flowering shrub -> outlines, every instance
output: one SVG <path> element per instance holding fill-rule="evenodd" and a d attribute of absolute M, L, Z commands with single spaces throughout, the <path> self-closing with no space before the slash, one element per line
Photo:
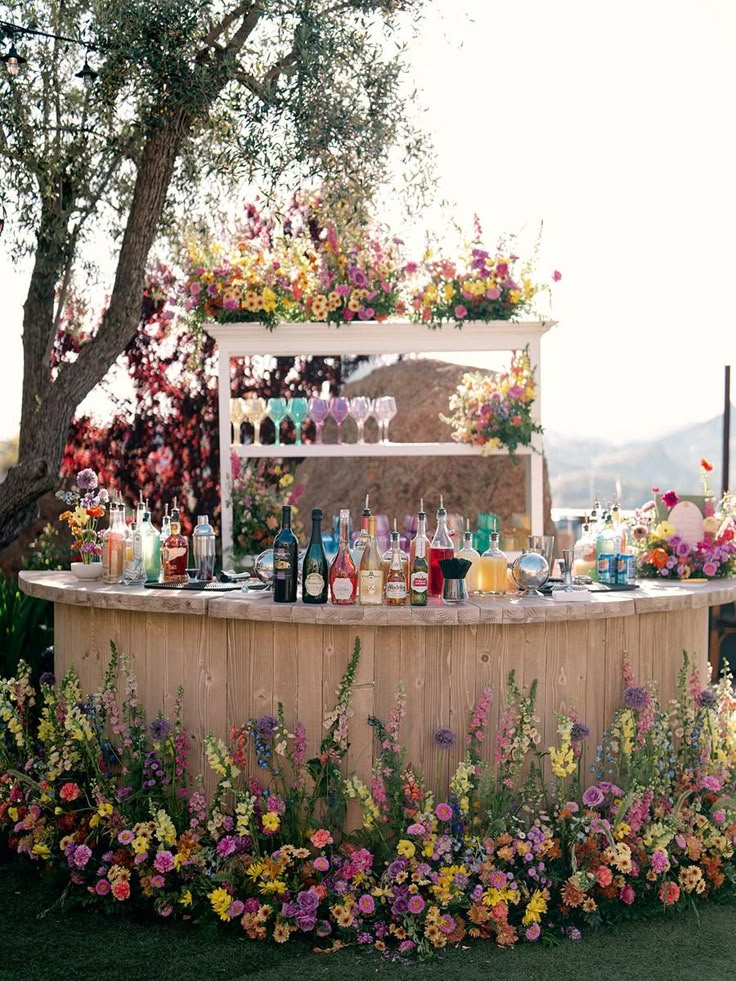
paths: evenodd
<path fill-rule="evenodd" d="M 231 498 L 233 513 L 233 556 L 237 561 L 249 555 L 256 554 L 271 546 L 280 525 L 282 504 L 292 504 L 292 519 L 297 521 L 295 528 L 299 534 L 296 503 L 304 490 L 300 485 L 294 486 L 294 477 L 287 465 L 277 463 L 265 458 L 250 461 L 244 466 L 238 454 L 231 454 L 232 475 Z"/>
<path fill-rule="evenodd" d="M 98 487 L 98 476 L 91 468 L 84 468 L 77 473 L 75 487 L 68 491 L 58 491 L 56 496 L 64 502 L 70 510 L 62 512 L 60 519 L 66 521 L 72 535 L 71 553 L 77 553 L 84 565 L 99 561 L 102 553 L 102 547 L 97 529 L 98 520 L 106 513 L 105 504 L 109 498 L 106 489 Z"/>
<path fill-rule="evenodd" d="M 39 705 L 26 667 L 0 685 L 0 829 L 12 851 L 37 863 L 66 870 L 69 894 L 94 907 L 110 910 L 134 907 L 162 917 L 218 921 L 255 939 L 282 942 L 303 934 L 320 946 L 371 945 L 380 951 L 424 954 L 469 937 L 491 939 L 501 945 L 580 937 L 582 928 L 676 907 L 716 894 L 736 897 L 736 703 L 729 676 L 707 688 L 685 658 L 675 701 L 668 710 L 658 705 L 655 686 L 638 684 L 627 664 L 623 703 L 605 734 L 586 787 L 578 764 L 587 727 L 571 713 L 559 715 L 558 744 L 541 752 L 534 714 L 536 685 L 526 695 L 509 678 L 509 700 L 501 707 L 495 765 L 483 758 L 492 692 L 482 691 L 465 738 L 466 752 L 445 789 L 428 783 L 406 760 L 400 737 L 406 701 L 401 686 L 388 722 L 370 718 L 379 744 L 370 787 L 342 773 L 349 739 L 350 701 L 361 649 L 357 641 L 316 757 L 307 760 L 306 732 L 298 721 L 288 728 L 283 709 L 233 728 L 229 745 L 210 736 L 205 751 L 218 782 L 210 801 L 189 776 L 189 741 L 178 706 L 173 721 L 159 717 L 146 724 L 133 679 L 123 662 L 126 689 L 122 701 L 115 684 L 120 665 L 115 649 L 101 690 L 85 698 L 73 671 L 59 682 L 45 678 Z M 363 827 L 352 835 L 344 832 L 345 803 L 351 798 L 362 804 Z M 439 729 L 438 749 L 446 748 L 456 735 Z M 541 779 L 548 757 L 554 781 Z"/>
<path fill-rule="evenodd" d="M 413 292 L 411 306 L 418 320 L 435 324 L 445 321 L 454 321 L 459 324 L 466 320 L 477 321 L 509 320 L 513 317 L 531 310 L 534 297 L 544 288 L 531 280 L 532 265 L 529 261 L 517 271 L 519 258 L 501 242 L 494 255 L 483 246 L 481 229 L 477 216 L 474 221 L 475 237 L 462 266 L 447 259 L 433 260 L 430 255 L 422 270 L 427 279 Z M 556 282 L 561 279 L 561 274 L 555 270 L 552 279 Z"/>
<path fill-rule="evenodd" d="M 452 438 L 456 441 L 482 446 L 484 454 L 502 446 L 508 448 L 512 461 L 517 464 L 516 450 L 520 446 L 529 446 L 533 433 L 542 433 L 544 428 L 532 418 L 531 408 L 536 396 L 534 373 L 527 349 L 512 353 L 510 370 L 495 376 L 476 372 L 465 373 L 449 403 L 450 415 L 439 415 L 442 420 L 453 428 Z"/>
<path fill-rule="evenodd" d="M 682 580 L 693 578 L 722 578 L 736 575 L 736 503 L 729 494 L 724 497 L 717 511 L 708 486 L 708 474 L 713 468 L 706 459 L 701 459 L 700 466 L 706 502 L 702 541 L 688 542 L 676 533 L 676 527 L 666 518 L 659 520 L 655 502 L 651 501 L 636 511 L 631 530 L 631 537 L 637 552 L 638 574 L 643 577 Z M 662 504 L 671 511 L 681 500 L 675 490 L 669 490 L 661 495 Z"/>

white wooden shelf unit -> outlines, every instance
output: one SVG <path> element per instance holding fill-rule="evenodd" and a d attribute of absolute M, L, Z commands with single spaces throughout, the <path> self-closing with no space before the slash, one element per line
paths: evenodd
<path fill-rule="evenodd" d="M 464 323 L 461 329 L 450 325 L 431 330 L 426 325 L 399 321 L 351 323 L 339 326 L 322 323 L 282 323 L 272 330 L 255 323 L 225 324 L 211 323 L 204 326 L 217 343 L 219 352 L 219 429 L 223 559 L 229 558 L 232 540 L 232 508 L 229 500 L 231 435 L 230 424 L 231 362 L 233 358 L 249 356 L 365 355 L 519 350 L 528 344 L 531 363 L 535 367 L 537 395 L 532 407 L 533 421 L 541 422 L 542 375 L 541 368 L 541 338 L 555 322 L 518 322 Z M 452 456 L 480 455 L 480 448 L 448 441 L 444 443 L 289 444 L 257 446 L 242 444 L 235 448 L 241 457 L 282 458 L 321 456 L 343 457 Z M 533 434 L 531 448 L 520 448 L 519 452 L 529 459 L 528 502 L 532 534 L 543 535 L 543 464 L 541 435 Z M 507 451 L 502 449 L 495 455 L 505 455 Z"/>

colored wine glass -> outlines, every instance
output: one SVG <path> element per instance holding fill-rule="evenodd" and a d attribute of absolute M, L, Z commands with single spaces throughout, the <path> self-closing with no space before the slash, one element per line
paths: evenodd
<path fill-rule="evenodd" d="M 307 418 L 308 412 L 308 402 L 306 398 L 300 397 L 290 399 L 288 404 L 287 413 L 294 423 L 296 434 L 295 443 L 301 446 L 302 442 L 301 430 L 303 421 Z"/>
<path fill-rule="evenodd" d="M 251 396 L 245 400 L 245 418 L 250 422 L 254 431 L 253 446 L 260 446 L 260 430 L 262 422 L 268 416 L 266 400 L 262 398 Z"/>
<path fill-rule="evenodd" d="M 230 421 L 233 426 L 233 445 L 239 445 L 241 442 L 241 434 L 242 424 L 245 418 L 244 404 L 244 400 L 240 398 L 230 398 Z"/>
<path fill-rule="evenodd" d="M 337 444 L 342 443 L 342 425 L 349 414 L 349 399 L 344 397 L 335 397 L 330 400 L 330 413 L 333 417 L 337 425 Z"/>
<path fill-rule="evenodd" d="M 268 415 L 274 423 L 275 431 L 275 445 L 281 446 L 280 429 L 280 425 L 287 413 L 287 407 L 285 398 L 270 398 L 268 401 Z"/>
<path fill-rule="evenodd" d="M 329 400 L 322 398 L 314 397 L 309 399 L 308 408 L 309 418 L 314 422 L 316 430 L 316 443 L 321 445 L 322 439 L 322 430 L 324 422 L 329 413 Z"/>
<path fill-rule="evenodd" d="M 364 435 L 364 425 L 366 420 L 370 414 L 370 400 L 362 396 L 358 396 L 350 399 L 349 413 L 356 423 L 358 434 L 358 438 L 357 443 L 362 444 L 365 442 Z"/>
<path fill-rule="evenodd" d="M 395 398 L 391 396 L 385 396 L 376 399 L 374 409 L 374 413 L 381 427 L 382 432 L 381 443 L 389 443 L 388 432 L 388 427 L 390 422 L 396 414 L 397 408 Z"/>

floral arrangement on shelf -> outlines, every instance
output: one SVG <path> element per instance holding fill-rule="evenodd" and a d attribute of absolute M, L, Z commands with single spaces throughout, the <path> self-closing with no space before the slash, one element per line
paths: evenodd
<path fill-rule="evenodd" d="M 230 490 L 233 521 L 233 558 L 240 562 L 247 556 L 256 555 L 270 547 L 280 526 L 282 504 L 292 504 L 292 521 L 298 535 L 300 531 L 297 503 L 304 489 L 301 485 L 294 486 L 294 476 L 288 464 L 278 463 L 266 458 L 261 458 L 250 461 L 245 465 L 237 454 L 231 454 L 232 481 Z"/>
<path fill-rule="evenodd" d="M 102 549 L 97 521 L 105 515 L 109 492 L 98 486 L 98 476 L 91 468 L 84 468 L 77 473 L 73 489 L 57 491 L 56 495 L 69 509 L 60 514 L 60 520 L 65 521 L 72 535 L 71 553 L 85 564 L 101 561 Z"/>
<path fill-rule="evenodd" d="M 324 212 L 318 198 L 293 202 L 285 220 L 280 221 L 258 205 L 246 205 L 246 220 L 229 243 L 190 234 L 183 248 L 184 281 L 180 289 L 184 309 L 197 327 L 209 319 L 221 322 L 260 322 L 271 328 L 280 321 L 343 323 L 353 321 L 380 321 L 409 314 L 436 327 L 444 321 L 506 320 L 531 310 L 535 296 L 549 287 L 533 283 L 530 261 L 517 270 L 520 259 L 502 245 L 493 255 L 482 246 L 480 226 L 475 218 L 476 238 L 463 267 L 447 259 L 433 260 L 429 252 L 422 263 L 404 261 L 401 240 L 383 228 L 366 226 L 356 231 L 340 230 L 331 214 Z M 558 282 L 562 275 L 555 271 L 552 278 Z"/>
<path fill-rule="evenodd" d="M 516 271 L 520 260 L 504 242 L 500 243 L 494 254 L 487 250 L 482 243 L 482 230 L 477 215 L 474 220 L 475 237 L 462 266 L 445 258 L 434 260 L 428 255 L 421 273 L 425 275 L 424 281 L 413 293 L 411 305 L 417 319 L 435 325 L 445 321 L 454 321 L 457 325 L 467 320 L 480 321 L 508 320 L 531 310 L 535 296 L 545 288 L 532 280 L 532 262 L 527 262 Z M 561 274 L 556 270 L 551 278 L 557 283 L 561 278 Z"/>
<path fill-rule="evenodd" d="M 452 438 L 456 441 L 481 446 L 484 455 L 502 446 L 507 448 L 513 462 L 518 463 L 516 452 L 519 446 L 530 446 L 533 433 L 543 433 L 543 427 L 533 419 L 531 409 L 536 396 L 534 373 L 527 348 L 513 352 L 509 371 L 495 375 L 473 372 L 465 373 L 455 393 L 450 397 L 449 406 L 450 414 L 439 418 L 453 428 Z"/>
<path fill-rule="evenodd" d="M 694 541 L 686 540 L 667 516 L 661 517 L 655 500 L 651 500 L 636 511 L 630 531 L 632 541 L 636 549 L 638 573 L 641 577 L 674 580 L 723 578 L 736 576 L 736 502 L 727 494 L 717 508 L 709 487 L 708 478 L 713 466 L 704 458 L 699 461 L 705 501 L 702 535 Z M 661 494 L 661 503 L 669 512 L 680 503 L 680 497 L 674 489 Z M 653 493 L 657 494 L 660 490 L 653 487 Z"/>
<path fill-rule="evenodd" d="M 406 758 L 400 735 L 407 704 L 401 686 L 387 722 L 369 717 L 377 739 L 376 760 L 369 784 L 344 772 L 360 646 L 357 640 L 318 744 L 297 719 L 288 725 L 283 708 L 232 728 L 229 743 L 209 735 L 204 748 L 217 782 L 209 798 L 190 774 L 191 743 L 181 713 L 183 693 L 179 690 L 173 717 L 146 720 L 129 666 L 114 648 L 102 688 L 87 696 L 72 670 L 59 682 L 45 674 L 38 694 L 23 663 L 14 679 L 0 680 L 0 833 L 15 854 L 65 873 L 65 896 L 100 910 L 133 909 L 155 917 L 217 922 L 254 940 L 284 942 L 301 937 L 326 950 L 355 943 L 399 955 L 423 955 L 470 938 L 490 939 L 501 945 L 580 938 L 582 930 L 684 906 L 711 897 L 736 899 L 736 701 L 729 676 L 706 688 L 685 655 L 675 700 L 667 710 L 659 704 L 654 684 L 639 684 L 626 664 L 622 704 L 604 735 L 587 780 L 581 762 L 589 729 L 572 711 L 559 715 L 556 745 L 541 750 L 535 715 L 536 684 L 524 694 L 511 677 L 498 722 L 494 763 L 488 759 L 491 689 L 482 690 L 448 785 L 422 775 Z M 457 736 L 443 727 L 434 734 L 435 752 L 455 755 Z M 344 831 L 346 808 L 358 802 L 363 826 L 350 835 Z"/>

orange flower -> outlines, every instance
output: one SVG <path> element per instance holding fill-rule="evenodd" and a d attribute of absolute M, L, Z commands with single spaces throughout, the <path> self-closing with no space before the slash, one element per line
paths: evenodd
<path fill-rule="evenodd" d="M 703 471 L 708 472 L 712 472 L 713 468 L 712 464 L 705 458 L 701 458 L 700 462 L 700 466 Z"/>
<path fill-rule="evenodd" d="M 667 552 L 661 548 L 656 548 L 651 553 L 650 560 L 656 568 L 661 568 L 666 565 L 668 557 Z"/>
<path fill-rule="evenodd" d="M 102 517 L 105 513 L 105 509 L 99 505 L 94 505 L 86 509 L 86 513 L 93 518 L 97 518 Z"/>

